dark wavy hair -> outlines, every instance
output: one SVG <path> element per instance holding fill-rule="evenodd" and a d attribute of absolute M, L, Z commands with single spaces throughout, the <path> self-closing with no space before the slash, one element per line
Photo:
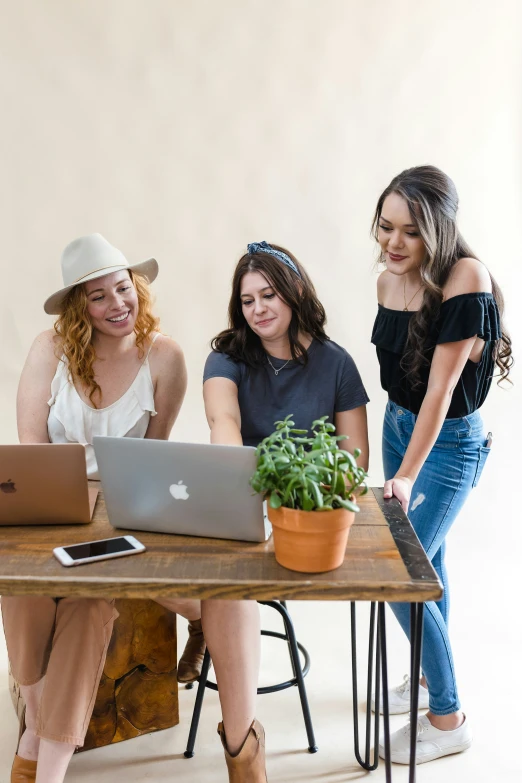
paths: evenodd
<path fill-rule="evenodd" d="M 235 361 L 242 361 L 252 368 L 258 368 L 266 363 L 266 354 L 259 337 L 248 325 L 243 314 L 241 299 L 241 282 L 244 275 L 249 272 L 258 272 L 264 276 L 278 295 L 293 311 L 288 333 L 292 358 L 306 364 L 308 360 L 307 350 L 299 340 L 299 333 L 305 333 L 321 342 L 325 342 L 329 339 L 324 330 L 326 319 L 325 310 L 318 298 L 314 287 L 305 270 L 292 253 L 280 246 L 272 244 L 273 248 L 284 253 L 291 258 L 299 272 L 300 278 L 296 273 L 277 258 L 265 252 L 247 253 L 240 258 L 233 275 L 231 296 L 228 309 L 228 319 L 229 327 L 216 336 L 210 343 L 213 350 L 227 354 Z"/>
<path fill-rule="evenodd" d="M 449 278 L 451 271 L 459 259 L 466 257 L 477 258 L 458 230 L 456 219 L 458 207 L 458 195 L 453 181 L 437 167 L 427 165 L 407 169 L 395 177 L 379 198 L 372 224 L 372 234 L 378 241 L 378 231 L 384 200 L 392 193 L 397 193 L 407 202 L 412 219 L 416 224 L 426 249 L 425 257 L 419 270 L 424 287 L 424 294 L 420 308 L 410 319 L 406 350 L 402 360 L 402 366 L 414 387 L 420 386 L 420 369 L 429 364 L 426 348 L 431 324 L 437 319 L 443 299 L 443 288 Z M 500 371 L 499 383 L 507 379 L 513 362 L 510 337 L 503 323 L 504 298 L 498 285 L 490 273 L 492 284 L 492 292 L 500 312 L 502 336 L 495 345 L 494 360 Z M 381 252 L 380 263 L 384 260 Z"/>

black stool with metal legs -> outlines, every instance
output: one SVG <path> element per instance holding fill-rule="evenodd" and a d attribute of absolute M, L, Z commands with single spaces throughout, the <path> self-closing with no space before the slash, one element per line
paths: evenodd
<path fill-rule="evenodd" d="M 282 616 L 285 633 L 261 630 L 261 635 L 280 639 L 287 642 L 294 676 L 289 680 L 274 685 L 258 688 L 257 693 L 262 694 L 277 692 L 294 686 L 298 688 L 308 741 L 308 751 L 314 754 L 317 750 L 304 681 L 310 667 L 310 658 L 306 649 L 297 641 L 292 621 L 284 601 L 259 601 L 260 604 L 272 607 Z M 208 672 L 210 664 L 210 656 L 207 649 L 205 654 L 196 697 L 186 750 L 184 754 L 186 758 L 192 758 L 194 754 L 194 749 L 205 689 L 219 690 L 216 683 L 208 681 Z M 299 651 L 303 654 L 304 664 L 302 668 L 299 656 Z"/>

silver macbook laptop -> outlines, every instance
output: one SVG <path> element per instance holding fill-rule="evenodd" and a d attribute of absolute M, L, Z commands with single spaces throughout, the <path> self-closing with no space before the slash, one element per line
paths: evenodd
<path fill-rule="evenodd" d="M 256 467 L 255 448 L 249 447 L 180 443 L 160 440 L 106 437 L 94 437 L 93 443 L 110 523 L 118 528 L 259 542 L 266 540 L 270 534 L 270 526 L 265 521 L 262 498 L 252 490 L 249 480 Z"/>
<path fill-rule="evenodd" d="M 0 525 L 72 524 L 85 524 L 91 521 L 98 490 L 88 487 L 85 452 L 84 446 L 79 444 L 30 444 L 0 445 Z"/>

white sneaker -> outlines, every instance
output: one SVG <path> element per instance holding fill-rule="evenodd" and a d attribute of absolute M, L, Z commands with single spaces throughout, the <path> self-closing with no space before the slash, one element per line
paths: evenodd
<path fill-rule="evenodd" d="M 389 689 L 388 694 L 389 714 L 397 714 L 408 713 L 410 710 L 410 677 L 405 674 L 403 683 L 395 688 Z M 419 699 L 418 710 L 429 710 L 429 693 L 427 688 L 419 684 Z M 373 694 L 371 705 L 372 712 L 375 712 L 375 694 Z M 381 693 L 380 698 L 380 707 L 379 712 L 383 715 L 383 702 Z"/>
<path fill-rule="evenodd" d="M 461 726 L 454 730 L 446 731 L 438 729 L 431 724 L 427 716 L 420 716 L 417 725 L 417 739 L 416 760 L 417 764 L 428 762 L 444 756 L 461 752 L 469 748 L 472 743 L 472 732 L 466 717 Z M 400 764 L 409 764 L 410 754 L 410 723 L 392 734 L 390 738 L 391 761 Z M 379 756 L 384 759 L 384 737 L 379 744 Z"/>

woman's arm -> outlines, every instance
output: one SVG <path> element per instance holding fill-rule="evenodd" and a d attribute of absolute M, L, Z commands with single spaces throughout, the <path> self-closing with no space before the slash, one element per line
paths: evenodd
<path fill-rule="evenodd" d="M 56 337 L 53 330 L 48 330 L 37 336 L 32 345 L 23 368 L 18 387 L 16 408 L 18 433 L 20 443 L 49 443 L 47 424 L 49 413 L 49 407 L 48 403 L 51 393 L 51 384 L 57 368 L 59 359 L 56 353 Z"/>
<path fill-rule="evenodd" d="M 183 353 L 177 342 L 161 334 L 154 344 L 150 357 L 151 369 L 155 378 L 154 406 L 158 414 L 151 418 L 144 438 L 167 440 L 179 413 L 185 395 L 187 384 L 187 372 Z"/>
<path fill-rule="evenodd" d="M 339 447 L 351 453 L 357 448 L 362 452 L 357 463 L 367 471 L 369 466 L 369 446 L 366 405 L 363 405 L 348 411 L 339 412 L 335 414 L 335 425 L 337 434 L 347 435 L 349 439 L 344 440 L 339 442 Z"/>
<path fill-rule="evenodd" d="M 435 350 L 429 377 L 428 388 L 415 424 L 412 436 L 399 470 L 394 478 L 385 482 L 384 491 L 385 499 L 394 496 L 398 498 L 405 512 L 407 512 L 412 487 L 439 434 L 451 401 L 453 392 L 471 352 L 475 341 L 475 336 L 466 340 L 438 345 Z"/>
<path fill-rule="evenodd" d="M 437 345 L 433 356 L 426 395 L 421 406 L 410 442 L 399 470 L 394 478 L 385 482 L 384 493 L 385 499 L 394 496 L 398 498 L 405 512 L 407 511 L 412 487 L 427 457 L 436 441 L 450 405 L 454 389 L 470 356 L 477 339 L 476 335 L 465 340 Z M 474 259 L 460 259 L 444 291 L 445 300 L 457 295 L 491 290 L 491 280 L 486 268 L 479 262 Z"/>
<path fill-rule="evenodd" d="M 222 377 L 213 377 L 204 382 L 203 392 L 206 416 L 210 428 L 211 444 L 242 445 L 241 426 L 241 418 L 238 400 L 238 387 L 233 381 Z"/>

